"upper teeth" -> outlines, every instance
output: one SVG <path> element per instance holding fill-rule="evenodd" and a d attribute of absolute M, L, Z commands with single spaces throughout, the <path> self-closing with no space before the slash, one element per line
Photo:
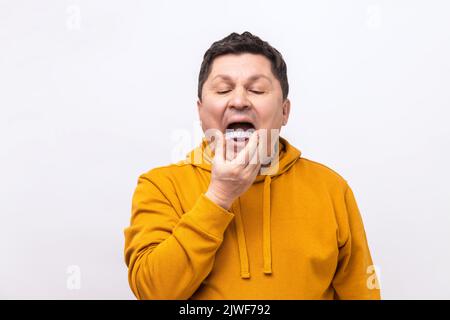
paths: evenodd
<path fill-rule="evenodd" d="M 252 134 L 252 130 L 242 131 L 244 130 L 227 130 L 225 134 L 225 139 L 237 139 L 250 138 Z"/>

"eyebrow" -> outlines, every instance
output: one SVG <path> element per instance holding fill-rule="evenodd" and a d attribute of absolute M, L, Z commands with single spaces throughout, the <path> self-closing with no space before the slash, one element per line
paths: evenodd
<path fill-rule="evenodd" d="M 250 81 L 254 81 L 260 78 L 264 78 L 268 80 L 271 84 L 272 82 L 271 78 L 263 74 L 256 74 L 251 76 L 247 79 Z M 211 81 L 215 80 L 217 78 L 221 78 L 225 80 L 231 80 L 233 79 L 229 76 L 225 74 L 218 74 L 220 75 L 216 75 Z"/>

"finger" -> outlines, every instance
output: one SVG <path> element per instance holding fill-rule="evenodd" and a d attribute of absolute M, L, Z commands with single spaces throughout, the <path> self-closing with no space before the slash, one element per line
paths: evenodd
<path fill-rule="evenodd" d="M 258 152 L 255 152 L 250 160 L 248 164 L 244 169 L 244 172 L 248 172 L 249 175 L 253 177 L 256 177 L 259 173 L 261 167 L 261 163 L 260 159 L 259 154 Z"/>
<path fill-rule="evenodd" d="M 225 149 L 225 157 L 226 161 L 231 161 L 235 158 L 236 154 L 236 153 L 235 149 L 237 148 L 236 144 L 232 138 L 230 139 L 224 138 L 226 146 Z"/>
<path fill-rule="evenodd" d="M 234 163 L 246 166 L 254 154 L 257 149 L 258 143 L 258 133 L 256 130 L 251 136 L 246 146 L 241 150 L 233 161 Z"/>
<path fill-rule="evenodd" d="M 258 147 L 257 147 L 251 156 L 250 160 L 247 165 L 247 167 L 254 167 L 260 164 L 260 156 L 258 151 Z"/>

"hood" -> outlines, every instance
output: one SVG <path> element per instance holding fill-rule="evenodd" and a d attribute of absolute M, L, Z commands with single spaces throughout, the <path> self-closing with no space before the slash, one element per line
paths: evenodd
<path fill-rule="evenodd" d="M 263 204 L 263 210 L 262 214 L 263 222 L 263 228 L 262 232 L 263 242 L 263 259 L 264 263 L 263 270 L 263 274 L 272 274 L 271 242 L 271 229 L 270 225 L 271 219 L 271 182 L 289 170 L 301 156 L 301 152 L 297 149 L 288 143 L 286 139 L 280 137 L 276 147 L 279 155 L 278 161 L 273 163 L 269 168 L 262 169 L 255 179 L 253 184 L 260 183 L 264 183 L 262 198 Z M 240 196 L 233 203 L 231 209 L 235 216 L 235 222 L 239 252 L 241 278 L 250 278 L 250 274 L 247 250 L 245 234 L 241 214 Z M 192 165 L 199 167 L 207 171 L 211 172 L 211 165 L 214 154 L 210 148 L 206 139 L 204 137 L 201 144 L 187 155 L 186 161 Z"/>

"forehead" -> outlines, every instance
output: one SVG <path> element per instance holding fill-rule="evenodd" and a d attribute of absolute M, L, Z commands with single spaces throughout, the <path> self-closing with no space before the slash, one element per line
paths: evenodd
<path fill-rule="evenodd" d="M 209 79 L 221 80 L 224 78 L 218 75 L 226 75 L 232 79 L 248 78 L 257 75 L 262 75 L 267 77 L 272 80 L 274 77 L 271 70 L 271 63 L 269 59 L 260 54 L 243 53 L 241 54 L 227 54 L 216 57 L 213 61 L 210 74 Z"/>

